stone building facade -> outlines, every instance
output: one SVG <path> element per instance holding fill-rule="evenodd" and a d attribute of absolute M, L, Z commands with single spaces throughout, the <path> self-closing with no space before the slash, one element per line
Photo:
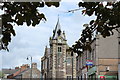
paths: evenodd
<path fill-rule="evenodd" d="M 37 63 L 32 63 L 32 79 L 34 80 L 38 79 L 39 80 L 40 78 L 40 71 L 37 67 Z M 31 76 L 31 68 L 28 68 L 26 69 L 22 72 L 15 76 L 15 78 L 19 78 L 20 76 L 19 76 L 20 74 L 22 78 L 25 80 L 29 79 Z"/>
<path fill-rule="evenodd" d="M 10 79 L 23 80 L 29 80 L 31 77 L 31 69 L 29 65 L 27 64 L 23 64 L 23 65 L 19 67 L 15 67 L 15 69 L 2 69 L 2 73 L 3 72 L 5 76 L 2 78 L 6 79 Z M 37 67 L 37 63 L 32 63 L 32 79 L 37 80 L 35 79 L 39 80 L 40 78 L 40 71 Z"/>
<path fill-rule="evenodd" d="M 120 51 L 120 33 L 116 32 L 118 31 L 113 31 L 115 32 L 114 35 L 110 36 L 111 37 L 104 38 L 100 35 L 97 35 L 94 39 L 91 44 L 91 48 L 92 48 L 91 52 L 89 51 L 84 51 L 84 53 L 79 56 L 76 57 L 76 65 L 77 77 L 78 79 L 89 80 L 87 79 L 92 80 L 97 80 L 97 78 L 107 78 L 109 80 L 118 80 L 118 64 L 120 61 L 119 62 L 120 56 L 119 57 Z M 92 65 L 86 65 L 88 61 L 91 61 L 92 63 Z"/>
<path fill-rule="evenodd" d="M 66 36 L 64 30 L 62 33 L 61 27 L 59 22 L 59 18 L 58 21 L 56 25 L 55 30 L 53 30 L 53 35 L 54 36 L 50 37 L 49 42 L 49 49 L 46 45 L 44 56 L 41 59 L 41 72 L 42 78 L 46 79 L 50 78 L 54 79 L 52 78 L 75 78 L 76 76 L 76 60 L 75 56 L 76 58 L 75 54 L 71 55 L 72 52 L 71 52 L 70 48 L 67 43 Z"/>

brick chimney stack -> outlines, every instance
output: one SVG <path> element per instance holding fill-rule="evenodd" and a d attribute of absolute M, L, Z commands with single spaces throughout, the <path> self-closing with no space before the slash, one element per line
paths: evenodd
<path fill-rule="evenodd" d="M 29 68 L 29 65 L 27 64 L 23 64 L 21 67 L 21 69 L 25 69 Z"/>

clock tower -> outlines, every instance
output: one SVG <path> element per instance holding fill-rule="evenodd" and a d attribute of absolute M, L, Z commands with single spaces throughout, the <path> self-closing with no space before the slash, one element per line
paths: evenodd
<path fill-rule="evenodd" d="M 61 27 L 59 22 L 59 18 L 58 17 L 58 21 L 54 30 L 53 31 L 53 35 L 50 39 L 50 50 L 53 55 L 53 56 L 52 60 L 53 58 L 52 62 L 53 60 L 52 64 L 53 68 L 52 66 L 52 76 L 55 78 L 62 78 L 60 77 L 65 78 L 66 78 L 65 73 L 66 75 L 66 63 L 64 63 L 64 62 L 66 58 L 66 49 L 67 45 L 66 41 L 67 41 L 65 36 L 65 32 L 63 31 L 62 33 Z"/>
<path fill-rule="evenodd" d="M 49 38 L 49 46 L 50 44 L 49 49 L 46 45 L 44 56 L 41 59 L 41 70 L 42 78 L 46 79 L 45 80 L 50 78 L 50 79 L 52 78 L 53 80 L 56 79 L 61 79 L 59 78 L 63 79 L 75 77 L 74 78 L 76 77 L 76 58 L 75 53 L 72 57 L 71 54 L 72 51 L 70 49 L 70 48 L 67 44 L 66 35 L 65 37 L 65 32 L 61 30 L 61 26 L 59 21 L 59 17 L 58 20 L 54 30 L 53 29 L 53 33 L 52 37 Z M 72 58 L 73 60 L 73 67 L 72 64 Z"/>

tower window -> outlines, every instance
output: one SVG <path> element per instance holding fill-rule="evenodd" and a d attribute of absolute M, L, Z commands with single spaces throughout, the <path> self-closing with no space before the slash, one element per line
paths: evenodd
<path fill-rule="evenodd" d="M 58 47 L 58 52 L 62 52 L 62 51 L 61 47 Z"/>
<path fill-rule="evenodd" d="M 58 65 L 62 64 L 61 63 L 61 59 L 62 53 L 60 52 L 58 52 Z"/>
<path fill-rule="evenodd" d="M 61 61 L 62 51 L 62 47 L 59 46 L 58 49 L 58 55 L 57 53 L 58 57 L 57 55 L 58 59 L 58 65 L 60 65 Z"/>
<path fill-rule="evenodd" d="M 71 62 L 71 58 L 67 58 L 67 64 L 70 65 L 72 61 Z"/>

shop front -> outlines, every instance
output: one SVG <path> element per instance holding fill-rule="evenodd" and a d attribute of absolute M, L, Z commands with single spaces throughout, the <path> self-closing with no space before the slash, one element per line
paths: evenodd
<path fill-rule="evenodd" d="M 82 68 L 82 80 L 88 80 L 88 78 L 87 71 L 88 71 L 86 66 L 83 70 Z"/>
<path fill-rule="evenodd" d="M 118 65 L 118 75 L 119 77 L 118 76 L 119 80 L 120 80 L 120 62 Z"/>
<path fill-rule="evenodd" d="M 96 69 L 97 71 L 96 66 L 93 67 L 88 70 L 88 79 L 91 80 L 97 80 L 96 77 L 97 79 L 96 74 Z"/>
<path fill-rule="evenodd" d="M 104 75 L 98 75 L 98 80 L 118 80 L 117 77 L 117 76 Z"/>

